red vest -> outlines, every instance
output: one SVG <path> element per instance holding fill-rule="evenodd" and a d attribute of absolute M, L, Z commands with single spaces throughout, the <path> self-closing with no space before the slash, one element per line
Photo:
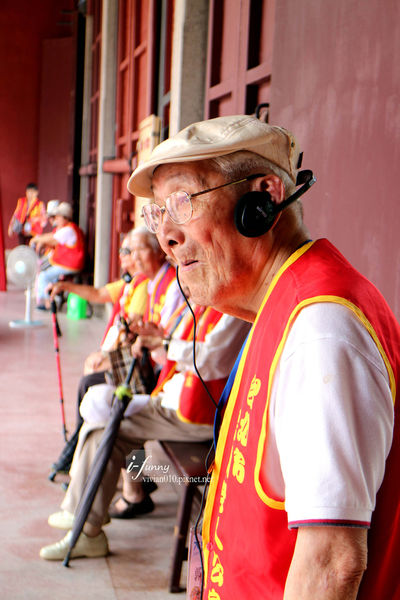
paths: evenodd
<path fill-rule="evenodd" d="M 164 263 L 156 276 L 157 278 L 152 293 L 148 297 L 147 303 L 143 319 L 144 322 L 149 321 L 159 325 L 161 318 L 161 310 L 164 304 L 166 294 L 169 287 L 175 279 L 175 269 L 168 263 Z"/>
<path fill-rule="evenodd" d="M 53 265 L 61 266 L 69 269 L 72 271 L 80 271 L 84 268 L 85 254 L 85 250 L 84 235 L 81 229 L 73 222 L 70 222 L 65 226 L 73 228 L 76 234 L 77 238 L 75 245 L 71 247 L 63 244 L 57 244 L 48 261 Z"/>
<path fill-rule="evenodd" d="M 26 197 L 23 197 L 18 199 L 14 215 L 21 223 L 30 223 L 31 227 L 31 234 L 32 236 L 41 234 L 43 230 L 42 221 L 43 219 L 45 222 L 45 211 L 43 203 L 37 197 L 34 201 L 28 213 L 28 201 Z"/>
<path fill-rule="evenodd" d="M 213 423 L 215 410 L 215 406 L 205 390 L 200 380 L 194 372 L 190 371 L 185 373 L 185 379 L 179 399 L 179 407 L 177 411 L 178 417 L 185 422 L 209 425 Z M 222 317 L 221 313 L 212 308 L 207 308 L 196 306 L 194 310 L 196 318 L 196 340 L 201 342 L 205 340 L 206 334 L 212 330 Z M 176 371 L 176 363 L 168 359 L 160 373 L 156 387 L 152 394 L 155 395 L 162 390 L 165 383 L 173 376 Z M 183 319 L 181 327 L 183 328 L 182 332 L 178 338 L 186 341 L 193 340 L 193 323 L 191 314 L 187 313 Z M 206 385 L 215 401 L 218 401 L 226 382 L 226 378 L 215 380 L 207 381 Z"/>
<path fill-rule="evenodd" d="M 385 301 L 373 285 L 357 272 L 327 240 L 320 240 L 302 247 L 289 258 L 273 280 L 255 321 L 240 363 L 221 427 L 214 469 L 204 517 L 203 538 L 205 573 L 205 599 L 210 600 L 246 600 L 262 598 L 266 600 L 282 600 L 286 578 L 293 554 L 297 531 L 288 529 L 284 498 L 273 498 L 261 474 L 261 464 L 265 459 L 266 439 L 268 435 L 268 405 L 274 373 L 291 323 L 303 307 L 315 302 L 335 302 L 349 307 L 373 337 L 387 367 L 394 401 L 400 370 L 400 328 Z M 396 414 L 394 439 L 387 463 L 384 480 L 378 494 L 368 539 L 368 567 L 361 584 L 358 600 L 395 598 L 400 550 L 399 468 L 400 454 L 399 420 Z"/>

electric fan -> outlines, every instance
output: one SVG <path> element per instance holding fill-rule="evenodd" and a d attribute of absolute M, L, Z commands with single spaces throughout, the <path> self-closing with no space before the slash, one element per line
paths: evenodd
<path fill-rule="evenodd" d="M 10 327 L 16 328 L 40 326 L 44 323 L 37 321 L 32 320 L 32 290 L 37 273 L 38 263 L 38 258 L 34 250 L 29 247 L 24 245 L 20 245 L 10 251 L 7 260 L 7 278 L 19 288 L 25 289 L 26 298 L 25 311 L 25 319 L 15 320 L 9 322 Z"/>

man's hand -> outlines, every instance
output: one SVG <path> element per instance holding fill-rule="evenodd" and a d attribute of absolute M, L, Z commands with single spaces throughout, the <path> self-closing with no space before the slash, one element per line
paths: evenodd
<path fill-rule="evenodd" d="M 102 355 L 104 354 L 100 350 L 91 353 L 86 359 L 84 365 L 84 373 L 85 375 L 100 371 L 107 370 L 110 366 L 110 362 L 107 356 Z"/>
<path fill-rule="evenodd" d="M 157 337 L 162 339 L 164 336 L 164 328 L 151 322 L 144 322 L 140 319 L 137 323 L 137 332 L 139 336 L 153 337 Z"/>
<path fill-rule="evenodd" d="M 59 281 L 57 282 L 52 284 L 50 288 L 50 296 L 53 300 L 55 296 L 60 294 L 64 291 L 67 291 L 68 285 L 69 282 L 63 281 Z"/>
<path fill-rule="evenodd" d="M 135 341 L 131 348 L 131 354 L 137 358 L 142 355 L 142 348 L 146 348 L 150 350 L 153 350 L 158 347 L 162 346 L 163 340 L 160 336 L 138 336 Z"/>

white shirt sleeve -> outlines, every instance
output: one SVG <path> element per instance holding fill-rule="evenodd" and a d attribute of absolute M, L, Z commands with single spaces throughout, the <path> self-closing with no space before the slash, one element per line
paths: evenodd
<path fill-rule="evenodd" d="M 263 467 L 268 484 L 278 497 L 284 498 L 290 527 L 317 521 L 321 523 L 350 522 L 367 526 L 375 506 L 375 498 L 383 478 L 386 459 L 392 442 L 394 415 L 393 404 L 386 367 L 374 342 L 365 328 L 350 310 L 340 304 L 320 303 L 304 308 L 297 317 L 288 336 L 274 379 L 269 410 L 270 426 L 266 457 Z"/>
<path fill-rule="evenodd" d="M 241 320 L 224 314 L 213 329 L 206 334 L 204 342 L 196 342 L 196 364 L 202 378 L 206 381 L 224 378 L 228 376 L 233 366 L 245 338 L 250 328 L 251 324 Z M 168 354 L 168 358 L 177 362 L 177 370 L 181 371 L 188 370 L 193 370 L 193 342 L 176 339 L 172 339 L 169 346 Z"/>
<path fill-rule="evenodd" d="M 69 246 L 71 247 L 75 245 L 77 240 L 77 236 L 74 228 L 67 225 L 62 227 L 54 232 L 53 236 L 59 244 Z"/>

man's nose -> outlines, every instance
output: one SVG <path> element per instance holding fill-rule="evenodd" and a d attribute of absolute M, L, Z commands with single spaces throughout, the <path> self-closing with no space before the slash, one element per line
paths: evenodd
<path fill-rule="evenodd" d="M 166 210 L 161 216 L 161 222 L 157 237 L 161 246 L 167 254 L 168 253 L 167 249 L 172 247 L 178 244 L 183 242 L 184 236 L 182 231 L 181 226 L 173 222 L 167 213 Z"/>

